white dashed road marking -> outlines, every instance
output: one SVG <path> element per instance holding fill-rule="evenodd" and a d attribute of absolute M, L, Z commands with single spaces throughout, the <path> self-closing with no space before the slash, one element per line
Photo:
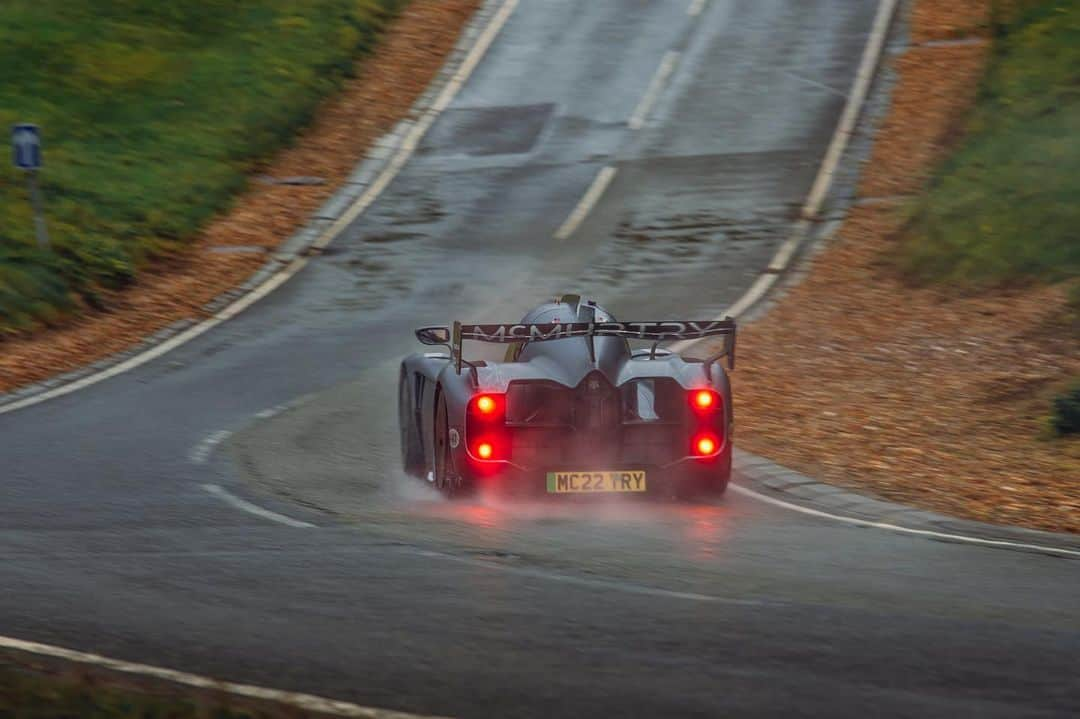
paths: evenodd
<path fill-rule="evenodd" d="M 203 484 L 203 489 L 236 509 L 277 523 L 296 528 L 315 528 L 316 525 L 286 516 L 261 507 L 238 497 L 232 494 L 217 484 Z"/>
<path fill-rule="evenodd" d="M 189 454 L 190 461 L 195 464 L 205 464 L 208 460 L 217 446 L 226 440 L 233 432 L 226 430 L 220 430 L 212 433 L 206 437 L 193 447 Z"/>
<path fill-rule="evenodd" d="M 642 128 L 652 108 L 663 89 L 666 82 L 673 71 L 681 54 L 676 51 L 668 51 L 663 57 L 661 63 L 650 82 L 643 96 L 628 121 L 629 129 L 638 130 Z"/>
<path fill-rule="evenodd" d="M 288 409 L 290 405 L 288 403 L 284 403 L 263 410 L 255 414 L 254 417 L 258 419 L 268 419 L 273 417 Z"/>

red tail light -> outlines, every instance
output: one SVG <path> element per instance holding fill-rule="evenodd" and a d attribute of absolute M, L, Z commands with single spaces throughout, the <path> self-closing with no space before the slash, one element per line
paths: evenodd
<path fill-rule="evenodd" d="M 716 392 L 711 390 L 702 389 L 700 390 L 695 390 L 690 393 L 690 401 L 692 408 L 699 412 L 707 412 L 712 411 L 718 408 L 720 404 L 720 400 L 719 396 Z"/>
<path fill-rule="evenodd" d="M 726 419 L 721 395 L 713 389 L 690 389 L 688 396 L 691 413 L 689 420 L 691 433 L 690 454 L 695 457 L 708 459 L 716 456 L 723 445 L 726 429 L 725 425 Z"/>
<path fill-rule="evenodd" d="M 489 420 L 502 422 L 505 414 L 505 395 L 499 394 L 481 394 L 472 398 L 470 402 L 470 413 L 486 421 Z"/>
<path fill-rule="evenodd" d="M 696 456 L 703 457 L 707 457 L 716 453 L 719 449 L 719 442 L 715 436 L 708 434 L 703 434 L 695 438 L 693 444 L 693 451 Z"/>
<path fill-rule="evenodd" d="M 509 459 L 510 442 L 506 434 L 506 398 L 504 394 L 486 393 L 474 396 L 470 401 L 466 419 L 466 440 L 468 449 L 473 458 L 482 461 L 500 461 Z"/>

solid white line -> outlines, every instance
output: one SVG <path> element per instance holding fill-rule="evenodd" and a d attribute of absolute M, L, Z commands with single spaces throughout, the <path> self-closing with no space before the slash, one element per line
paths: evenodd
<path fill-rule="evenodd" d="M 755 281 L 747 291 L 740 297 L 738 301 L 729 308 L 729 312 L 736 313 L 729 316 L 735 317 L 740 316 L 764 296 L 765 296 L 778 279 L 778 274 L 762 273 Z"/>
<path fill-rule="evenodd" d="M 759 275 L 751 286 L 740 298 L 716 319 L 722 319 L 726 317 L 738 317 L 764 297 L 778 280 L 779 275 L 767 272 Z M 681 353 L 698 343 L 701 339 L 683 339 L 666 346 L 673 352 Z"/>
<path fill-rule="evenodd" d="M 245 512 L 277 523 L 296 528 L 313 528 L 317 526 L 304 521 L 294 519 L 261 507 L 238 497 L 230 493 L 219 485 L 211 484 L 202 484 L 203 489 L 237 509 Z"/>
<path fill-rule="evenodd" d="M 705 7 L 707 0 L 692 0 L 692 1 L 687 9 L 687 14 L 692 17 L 698 16 Z"/>
<path fill-rule="evenodd" d="M 783 244 L 776 251 L 767 268 L 770 272 L 779 273 L 786 269 L 798 248 L 809 234 L 811 229 L 811 223 L 805 219 L 799 219 L 795 226 Z"/>
<path fill-rule="evenodd" d="M 807 219 L 815 218 L 832 183 L 834 172 L 848 143 L 871 86 L 898 0 L 882 0 L 879 5 L 863 55 L 844 109 L 812 188 L 802 210 L 802 216 Z"/>
<path fill-rule="evenodd" d="M 337 716 L 370 719 L 436 719 L 433 717 L 364 706 L 314 695 L 286 691 L 245 684 L 232 683 L 208 677 L 155 666 L 126 661 L 51 645 L 27 641 L 0 635 L 0 649 L 4 649 L 96 666 L 111 671 L 149 677 L 174 683 L 231 695 L 286 705 L 307 712 L 314 712 Z"/>
<path fill-rule="evenodd" d="M 220 430 L 210 434 L 196 445 L 190 452 L 189 457 L 192 463 L 199 464 L 205 463 L 209 458 L 216 446 L 231 436 L 232 432 L 228 430 Z"/>
<path fill-rule="evenodd" d="M 316 248 L 324 248 L 351 222 L 365 210 L 391 182 L 414 152 L 421 138 L 440 112 L 446 108 L 474 70 L 518 4 L 519 0 L 506 0 L 485 27 L 463 62 L 431 108 L 426 112 L 407 137 L 390 164 L 345 213 L 311 245 Z M 208 319 L 156 346 L 111 367 L 81 379 L 0 407 L 0 414 L 14 411 L 74 392 L 128 371 L 155 359 L 193 340 L 211 329 L 231 319 L 282 285 L 306 266 L 308 259 L 301 257 L 293 260 L 261 285 Z"/>
<path fill-rule="evenodd" d="M 575 208 L 555 233 L 554 238 L 561 241 L 569 238 L 577 229 L 602 195 L 616 174 L 616 168 L 612 166 L 605 166 L 599 172 Z"/>
<path fill-rule="evenodd" d="M 660 65 L 656 71 L 638 105 L 633 112 L 628 122 L 629 129 L 638 130 L 643 127 L 648 114 L 663 88 L 664 84 L 676 66 L 680 54 L 676 51 L 668 51 L 664 55 Z"/>
<path fill-rule="evenodd" d="M 1080 558 L 1080 551 L 1047 546 L 981 538 L 971 536 L 911 528 L 893 524 L 838 515 L 810 508 L 768 496 L 731 482 L 728 487 L 736 492 L 766 503 L 781 507 L 792 511 L 838 522 L 957 542 L 962 543 L 1037 551 L 1043 553 Z"/>
<path fill-rule="evenodd" d="M 306 258 L 297 258 L 257 288 L 228 306 L 212 317 L 192 327 L 160 344 L 124 361 L 106 369 L 78 380 L 12 403 L 0 406 L 0 414 L 14 411 L 74 392 L 128 371 L 159 357 L 194 339 L 235 316 L 274 290 L 289 279 L 307 264 Z"/>
<path fill-rule="evenodd" d="M 269 419 L 281 413 L 289 408 L 289 403 L 283 403 L 278 405 L 265 409 L 255 413 L 254 417 L 258 419 Z"/>

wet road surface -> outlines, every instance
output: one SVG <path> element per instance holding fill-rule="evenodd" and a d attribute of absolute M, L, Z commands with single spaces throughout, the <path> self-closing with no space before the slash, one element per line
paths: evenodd
<path fill-rule="evenodd" d="M 786 236 L 830 139 L 877 5 L 870 0 L 713 0 L 694 18 L 684 2 L 523 0 L 472 77 L 382 198 L 301 274 L 233 321 L 146 366 L 78 393 L 0 417 L 0 633 L 225 678 L 417 712 L 483 716 L 607 715 L 1066 716 L 1080 701 L 1079 565 L 1068 560 L 937 542 L 831 523 L 733 496 L 709 504 L 445 502 L 397 470 L 394 388 L 399 357 L 415 349 L 412 327 L 452 320 L 515 320 L 531 305 L 561 291 L 585 290 L 625 320 L 715 315 L 744 292 Z M 613 168 L 604 194 L 571 235 L 555 237 L 604 168 Z M 241 510 L 205 489 L 207 484 L 312 527 L 289 526 Z M 641 113 L 658 70 L 667 64 L 664 82 Z"/>

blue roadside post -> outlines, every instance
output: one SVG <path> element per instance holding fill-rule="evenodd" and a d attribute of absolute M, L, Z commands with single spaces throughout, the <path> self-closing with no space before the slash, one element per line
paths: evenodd
<path fill-rule="evenodd" d="M 37 125 L 21 123 L 13 126 L 12 131 L 13 165 L 26 173 L 31 201 L 34 213 L 35 232 L 38 246 L 45 249 L 51 247 L 43 210 L 43 204 L 37 174 L 42 165 L 42 155 L 40 131 Z"/>

